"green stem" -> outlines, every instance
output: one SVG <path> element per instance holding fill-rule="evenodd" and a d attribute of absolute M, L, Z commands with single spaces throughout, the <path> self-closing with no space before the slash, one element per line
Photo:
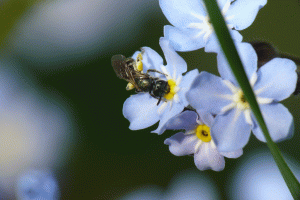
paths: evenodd
<path fill-rule="evenodd" d="M 287 164 L 283 158 L 276 144 L 272 140 L 270 136 L 266 125 L 264 121 L 254 94 L 247 77 L 237 51 L 228 30 L 223 17 L 221 13 L 217 4 L 216 0 L 204 0 L 210 19 L 212 23 L 218 39 L 222 49 L 229 63 L 235 77 L 243 91 L 247 100 L 249 103 L 257 121 L 265 136 L 267 144 L 280 171 L 294 199 L 299 199 L 300 195 L 300 185 L 299 183 L 289 168 Z"/>

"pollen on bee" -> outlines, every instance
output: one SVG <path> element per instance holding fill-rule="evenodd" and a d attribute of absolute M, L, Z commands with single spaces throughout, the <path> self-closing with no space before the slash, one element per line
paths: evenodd
<path fill-rule="evenodd" d="M 135 88 L 133 84 L 129 83 L 128 83 L 126 87 L 126 90 L 131 90 Z"/>
<path fill-rule="evenodd" d="M 142 62 L 143 58 L 141 53 L 140 52 L 137 56 L 136 63 L 136 70 L 139 71 L 143 71 L 143 63 Z"/>

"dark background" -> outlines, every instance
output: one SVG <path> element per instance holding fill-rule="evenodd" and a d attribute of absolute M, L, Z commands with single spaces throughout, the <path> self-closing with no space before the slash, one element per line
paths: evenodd
<path fill-rule="evenodd" d="M 115 54 L 122 54 L 128 57 L 145 45 L 150 47 L 163 56 L 158 41 L 163 34 L 163 26 L 169 24 L 160 9 L 157 0 L 144 8 L 143 12 L 137 12 L 138 9 L 126 7 L 128 13 L 134 15 L 138 22 L 127 21 L 125 17 L 121 22 L 113 22 L 114 18 L 107 18 L 107 24 L 112 23 L 114 27 L 108 27 L 108 34 L 111 29 L 114 33 L 114 37 L 105 35 L 106 45 L 94 48 L 92 53 L 86 59 L 79 54 L 66 60 L 62 57 L 54 62 L 49 62 L 37 60 L 30 55 L 21 53 L 12 47 L 10 35 L 15 34 L 15 27 L 20 19 L 25 18 L 24 13 L 30 12 L 31 4 L 19 8 L 17 3 L 3 8 L 6 13 L 16 8 L 21 12 L 12 19 L 13 25 L 7 29 L 2 45 L 2 51 L 21 65 L 22 72 L 25 76 L 29 75 L 42 91 L 50 95 L 59 95 L 71 108 L 70 113 L 74 116 L 78 131 L 76 148 L 70 155 L 70 160 L 67 165 L 55 171 L 60 185 L 62 199 L 115 199 L 143 185 L 151 184 L 166 187 L 173 176 L 184 169 L 195 168 L 192 156 L 178 157 L 171 154 L 163 141 L 172 135 L 171 131 L 159 136 L 149 132 L 157 128 L 157 124 L 144 130 L 132 131 L 128 129 L 129 123 L 122 115 L 123 102 L 133 93 L 125 90 L 126 82 L 117 78 L 111 66 L 111 56 Z M 245 42 L 258 41 L 271 42 L 279 51 L 300 57 L 300 21 L 300 6 L 297 0 L 289 1 L 269 0 L 267 5 L 260 11 L 252 26 L 241 32 Z M 282 102 L 287 107 L 294 117 L 295 125 L 295 134 L 292 139 L 278 144 L 280 149 L 285 153 L 299 160 L 300 156 L 299 145 L 300 138 L 299 133 L 299 97 L 293 96 Z M 195 68 L 217 74 L 216 61 L 216 54 L 209 54 L 201 50 L 179 54 L 187 61 L 189 71 Z M 226 159 L 226 168 L 221 172 L 208 171 L 202 172 L 209 175 L 219 187 L 224 199 L 226 199 L 225 185 L 239 163 L 239 159 Z M 248 154 L 252 150 L 266 145 L 251 135 L 249 143 L 244 149 L 244 154 Z M 126 9 L 115 1 L 111 6 L 118 10 Z"/>

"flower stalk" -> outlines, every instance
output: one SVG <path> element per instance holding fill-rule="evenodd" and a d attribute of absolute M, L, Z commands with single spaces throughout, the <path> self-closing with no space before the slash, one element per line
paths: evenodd
<path fill-rule="evenodd" d="M 294 199 L 299 199 L 300 195 L 300 185 L 299 183 L 283 158 L 280 151 L 277 146 L 272 140 L 269 133 L 261 113 L 259 107 L 252 89 L 248 80 L 241 61 L 238 54 L 223 17 L 221 13 L 215 0 L 204 0 L 211 22 L 215 31 L 221 47 L 226 57 L 234 75 L 245 95 L 246 100 L 249 102 L 251 109 L 255 116 L 263 132 L 267 142 L 267 146 L 268 146 L 279 169 Z"/>

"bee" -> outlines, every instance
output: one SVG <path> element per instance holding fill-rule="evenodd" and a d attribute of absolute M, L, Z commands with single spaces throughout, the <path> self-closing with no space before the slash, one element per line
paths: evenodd
<path fill-rule="evenodd" d="M 145 73 L 142 72 L 142 56 L 140 53 L 137 57 L 137 61 L 132 58 L 127 58 L 122 55 L 114 55 L 111 60 L 113 68 L 118 78 L 127 80 L 128 84 L 126 88 L 128 90 L 135 89 L 137 93 L 144 92 L 149 92 L 150 95 L 158 100 L 157 106 L 160 103 L 164 96 L 170 92 L 170 87 L 167 81 L 159 79 L 160 78 L 150 76 L 148 72 L 156 72 L 162 74 L 166 76 L 167 75 L 153 69 L 150 69 Z"/>

